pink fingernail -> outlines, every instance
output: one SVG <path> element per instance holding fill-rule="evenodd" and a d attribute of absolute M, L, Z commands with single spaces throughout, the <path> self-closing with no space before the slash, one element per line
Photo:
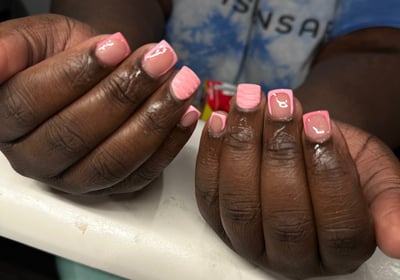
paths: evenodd
<path fill-rule="evenodd" d="M 183 100 L 187 99 L 192 95 L 193 95 L 196 90 L 200 84 L 200 80 L 196 74 L 189 68 L 185 66 L 176 74 L 171 83 L 171 90 L 173 95 L 179 100 Z"/>
<path fill-rule="evenodd" d="M 209 125 L 209 130 L 212 134 L 216 135 L 219 134 L 225 129 L 227 120 L 227 115 L 221 112 L 213 112 L 210 117 L 208 127 Z"/>
<path fill-rule="evenodd" d="M 110 36 L 106 39 L 98 43 L 96 49 L 95 54 L 100 61 L 104 64 L 108 66 L 115 66 L 117 65 L 130 54 L 131 50 L 124 36 L 119 32 Z"/>
<path fill-rule="evenodd" d="M 314 111 L 316 112 L 311 112 L 304 115 L 303 118 L 304 132 L 308 139 L 312 142 L 318 143 L 322 143 L 328 140 L 331 136 L 331 122 L 330 117 L 328 111 Z"/>
<path fill-rule="evenodd" d="M 256 108 L 260 103 L 261 99 L 261 88 L 259 85 L 253 84 L 239 84 L 237 88 L 236 101 L 238 107 L 245 110 L 248 110 Z"/>
<path fill-rule="evenodd" d="M 148 75 L 154 78 L 157 78 L 164 74 L 172 68 L 176 63 L 178 59 L 176 54 L 172 47 L 164 40 L 161 41 L 145 55 L 142 62 L 142 66 Z"/>
<path fill-rule="evenodd" d="M 294 109 L 293 100 L 293 94 L 292 90 L 288 89 L 275 89 L 277 90 L 272 90 L 268 92 L 268 109 L 270 118 L 274 121 L 288 121 L 292 119 L 293 115 L 293 107 Z"/>
<path fill-rule="evenodd" d="M 189 127 L 195 123 L 196 122 L 197 122 L 200 116 L 200 111 L 195 108 L 195 107 L 191 105 L 184 114 L 181 119 L 180 123 L 182 127 Z"/>

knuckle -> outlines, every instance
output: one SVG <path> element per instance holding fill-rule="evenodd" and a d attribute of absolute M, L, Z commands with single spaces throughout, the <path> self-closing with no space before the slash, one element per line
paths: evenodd
<path fill-rule="evenodd" d="M 84 134 L 80 133 L 79 124 L 66 119 L 64 120 L 61 116 L 56 116 L 51 122 L 51 123 L 45 130 L 45 139 L 46 143 L 50 150 L 60 152 L 69 157 L 71 156 L 74 157 L 81 155 L 81 154 L 90 150 L 90 148 L 84 139 Z"/>
<path fill-rule="evenodd" d="M 163 136 L 170 132 L 172 128 L 170 122 L 170 118 L 171 112 L 167 112 L 164 110 L 159 110 L 158 108 L 161 104 L 152 104 L 145 112 L 141 117 L 141 122 L 144 134 L 147 134 Z"/>
<path fill-rule="evenodd" d="M 95 185 L 101 187 L 110 186 L 114 184 L 124 178 L 129 174 L 130 168 L 124 164 L 122 160 L 118 159 L 113 153 L 107 150 L 102 149 L 95 157 L 91 159 L 90 165 L 91 181 L 91 185 Z"/>
<path fill-rule="evenodd" d="M 162 171 L 158 170 L 154 170 L 150 168 L 140 168 L 136 171 L 135 171 L 130 181 L 132 181 L 132 182 L 135 187 L 135 189 L 140 189 L 148 185 L 162 174 Z"/>
<path fill-rule="evenodd" d="M 22 91 L 25 85 L 21 84 L 16 87 L 13 83 L 9 83 L 6 90 L 6 94 L 4 96 L 3 110 L 1 114 L 4 117 L 2 117 L 6 123 L 10 123 L 10 126 L 16 127 L 18 129 L 31 128 L 35 125 L 36 121 L 36 116 L 34 112 L 33 107 L 29 104 L 31 104 L 27 98 L 23 96 Z"/>
<path fill-rule="evenodd" d="M 281 210 L 279 211 L 275 211 L 272 213 L 267 213 L 263 212 L 263 217 L 264 223 L 269 224 L 269 231 L 268 233 L 271 239 L 276 240 L 280 242 L 291 243 L 300 243 L 305 240 L 308 239 L 314 230 L 312 218 L 306 211 L 296 210 Z"/>
<path fill-rule="evenodd" d="M 228 195 L 224 194 L 223 198 L 221 198 L 221 205 L 220 203 L 221 211 L 225 218 L 234 222 L 245 223 L 252 223 L 257 220 L 260 216 L 261 210 L 260 204 L 256 199 L 251 197 L 248 195 L 232 194 Z"/>
<path fill-rule="evenodd" d="M 335 226 L 326 226 L 321 229 L 322 235 L 323 235 L 328 248 L 332 249 L 335 255 L 341 256 L 345 256 L 352 255 L 355 249 L 358 249 L 365 246 L 365 240 L 366 231 L 364 227 L 353 224 L 353 226 L 345 226 L 341 227 Z"/>
<path fill-rule="evenodd" d="M 346 170 L 342 164 L 340 159 L 339 159 L 337 154 L 328 147 L 320 146 L 318 152 L 314 155 L 313 160 L 313 168 L 311 169 L 314 175 L 318 177 L 323 177 L 325 180 L 325 177 L 330 180 L 334 180 L 342 178 L 346 174 L 347 174 Z"/>
<path fill-rule="evenodd" d="M 76 53 L 72 56 L 68 56 L 63 62 L 63 67 L 57 67 L 58 71 L 53 71 L 53 75 L 56 77 L 63 77 L 64 80 L 67 80 L 67 83 L 63 83 L 69 86 L 73 90 L 77 90 L 87 86 L 93 83 L 98 72 L 98 67 L 96 67 L 95 60 L 91 56 L 86 53 Z"/>
<path fill-rule="evenodd" d="M 206 206 L 210 206 L 215 204 L 218 200 L 219 199 L 218 188 L 214 188 L 204 187 L 204 185 L 199 183 L 197 183 L 196 186 L 196 196 L 198 200 L 202 201 L 202 204 L 205 204 Z"/>
<path fill-rule="evenodd" d="M 265 155 L 269 161 L 275 162 L 279 165 L 282 161 L 284 162 L 293 161 L 297 159 L 302 157 L 302 152 L 298 145 L 296 138 L 284 131 L 279 131 L 281 132 L 275 134 L 273 138 L 266 142 L 264 150 L 268 151 Z"/>
<path fill-rule="evenodd" d="M 248 126 L 242 125 L 238 124 L 240 125 L 232 126 L 230 132 L 231 133 L 228 133 L 224 139 L 225 144 L 226 144 L 236 149 L 245 151 L 251 149 L 252 149 L 254 140 L 255 140 L 256 134 L 253 128 Z"/>
<path fill-rule="evenodd" d="M 145 167 L 147 168 L 142 168 L 138 169 L 135 173 L 135 177 L 138 182 L 150 182 L 161 175 L 162 171 L 160 169 L 154 168 L 149 168 Z"/>
<path fill-rule="evenodd" d="M 319 249 L 321 250 L 320 254 L 328 255 L 330 259 L 326 258 L 322 265 L 328 270 L 335 273 L 350 273 L 354 271 L 367 260 L 369 259 L 375 250 L 376 246 L 371 234 L 368 234 L 366 231 L 356 227 L 352 228 L 347 227 L 345 228 L 340 228 L 330 229 L 328 234 L 321 241 L 321 236 L 319 236 L 320 244 L 325 244 Z M 328 260 L 336 260 L 333 263 Z"/>
<path fill-rule="evenodd" d="M 136 92 L 140 92 L 143 90 L 136 91 L 135 86 L 134 79 L 131 79 L 129 74 L 126 70 L 112 75 L 112 77 L 106 80 L 102 89 L 106 96 L 110 98 L 111 102 L 118 104 L 122 106 L 131 105 L 136 106 L 140 103 L 140 99 Z"/>

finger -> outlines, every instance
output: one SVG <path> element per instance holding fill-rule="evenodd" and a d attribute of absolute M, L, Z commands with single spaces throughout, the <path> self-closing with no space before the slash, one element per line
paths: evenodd
<path fill-rule="evenodd" d="M 62 51 L 94 35 L 95 31 L 88 26 L 77 22 L 72 19 L 59 15 L 51 14 L 53 15 L 42 15 L 20 18 L 3 22 L 0 27 L 0 83 L 1 83 L 25 68 L 35 64 L 44 59 Z"/>
<path fill-rule="evenodd" d="M 11 162 L 18 162 L 19 169 L 23 169 L 24 175 L 38 179 L 53 177 L 59 174 L 88 153 L 127 120 L 130 116 L 170 75 L 165 75 L 157 79 L 150 77 L 148 73 L 155 73 L 153 64 L 156 63 L 158 67 L 161 60 L 164 64 L 164 69 L 161 69 L 163 74 L 171 69 L 176 61 L 176 55 L 165 41 L 155 46 L 148 45 L 139 49 L 110 74 L 96 85 L 92 90 L 46 122 L 33 133 L 12 145 L 12 149 L 9 149 L 6 153 Z M 145 59 L 149 53 L 153 54 L 157 50 L 167 48 L 169 50 L 164 52 L 164 56 L 160 55 L 151 59 Z M 108 57 L 103 50 L 100 55 Z M 106 39 L 106 44 L 110 44 L 110 39 Z M 113 51 L 111 58 L 115 58 Z M 102 49 L 103 42 L 99 45 Z"/>
<path fill-rule="evenodd" d="M 99 146 L 87 156 L 68 170 L 53 182 L 54 185 L 60 187 L 66 191 L 74 193 L 85 193 L 113 186 L 127 177 L 153 155 L 155 151 L 159 148 L 177 124 L 193 99 L 195 91 L 199 85 L 200 81 L 195 73 L 187 67 L 183 67 L 172 79 L 172 81 L 166 83 L 155 92 L 116 132 L 109 137 Z"/>
<path fill-rule="evenodd" d="M 351 136 L 352 141 L 348 141 L 350 150 L 356 162 L 360 176 L 360 180 L 364 194 L 369 204 L 374 220 L 377 244 L 384 253 L 393 258 L 400 258 L 400 165 L 399 161 L 388 147 L 377 138 L 340 122 L 340 130 L 347 136 Z"/>
<path fill-rule="evenodd" d="M 205 220 L 222 239 L 226 241 L 227 240 L 226 235 L 221 222 L 219 204 L 219 190 L 218 185 L 220 157 L 221 149 L 224 137 L 223 137 L 226 126 L 227 116 L 226 112 L 213 112 L 208 121 L 205 125 L 202 132 L 196 163 L 195 184 L 195 191 L 197 204 L 200 212 Z"/>
<path fill-rule="evenodd" d="M 56 113 L 74 101 L 90 89 L 105 76 L 112 71 L 114 66 L 130 54 L 130 50 L 125 39 L 119 32 L 109 37 L 99 36 L 88 40 L 76 47 L 57 55 L 31 67 L 24 71 L 19 73 L 0 87 L 0 124 L 1 129 L 0 136 L 0 142 L 10 142 L 28 133 Z"/>
<path fill-rule="evenodd" d="M 262 143 L 262 137 L 263 115 L 265 103 L 265 97 L 261 94 L 261 90 L 258 85 L 242 84 L 238 86 L 235 102 L 230 110 L 224 142 L 222 148 L 219 171 L 219 196 L 221 220 L 226 233 L 233 247 L 239 254 L 252 260 L 258 259 L 264 252 L 264 241 L 262 229 L 260 198 L 260 159 Z"/>
<path fill-rule="evenodd" d="M 347 273 L 353 271 L 369 258 L 375 248 L 372 219 L 360 185 L 358 173 L 342 134 L 337 126 L 331 122 L 327 111 L 319 111 L 309 113 L 303 116 L 304 130 L 303 145 L 308 179 L 319 242 L 320 255 L 323 267 L 327 273 Z"/>
<path fill-rule="evenodd" d="M 130 193 L 138 191 L 145 187 L 161 175 L 163 170 L 168 166 L 180 151 L 191 136 L 196 126 L 198 120 L 200 116 L 200 112 L 194 107 L 190 106 L 183 116 L 179 124 L 174 129 L 154 154 L 142 165 L 124 180 L 109 188 L 89 193 L 91 195 L 104 195 L 115 194 Z"/>
<path fill-rule="evenodd" d="M 268 107 L 264 121 L 264 137 L 261 173 L 261 197 L 262 213 L 267 265 L 275 271 L 279 271 L 287 275 L 303 278 L 319 274 L 319 255 L 311 202 L 308 187 L 302 147 L 302 125 L 301 121 L 302 111 L 301 106 L 298 101 L 293 99 L 293 94 L 291 90 L 278 89 L 268 92 Z"/>

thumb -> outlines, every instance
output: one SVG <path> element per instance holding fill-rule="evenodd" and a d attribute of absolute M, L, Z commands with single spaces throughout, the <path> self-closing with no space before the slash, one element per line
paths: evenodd
<path fill-rule="evenodd" d="M 62 51 L 82 41 L 95 34 L 95 31 L 85 24 L 69 18 L 60 15 L 50 14 L 42 15 L 26 17 L 7 21 L 0 24 L 0 84 L 18 72 L 46 58 Z"/>
<path fill-rule="evenodd" d="M 364 192 L 368 200 L 375 224 L 376 240 L 378 245 L 383 252 L 387 255 L 394 258 L 400 258 L 400 165 L 398 160 L 387 147 L 376 138 L 372 137 L 363 157 L 366 161 L 359 167 L 363 168 L 360 171 L 361 182 L 364 187 Z"/>
<path fill-rule="evenodd" d="M 396 258 L 400 258 L 400 163 L 391 150 L 381 141 L 377 138 L 357 129 L 353 129 L 349 138 L 348 145 L 355 161 L 360 176 L 360 180 L 363 191 L 368 203 L 374 220 L 376 239 L 378 245 L 383 252 L 390 257 Z"/>

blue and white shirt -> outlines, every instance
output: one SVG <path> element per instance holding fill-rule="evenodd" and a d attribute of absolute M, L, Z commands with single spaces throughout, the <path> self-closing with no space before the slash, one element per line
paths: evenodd
<path fill-rule="evenodd" d="M 375 26 L 383 26 L 400 27 L 400 0 L 240 0 L 174 0 L 174 8 L 167 27 L 167 38 L 179 55 L 182 64 L 187 64 L 196 71 L 202 79 L 212 79 L 235 84 L 241 82 L 257 83 L 262 85 L 265 90 L 282 87 L 293 88 L 299 85 L 307 75 L 310 63 L 318 46 L 325 41 L 360 29 Z"/>

